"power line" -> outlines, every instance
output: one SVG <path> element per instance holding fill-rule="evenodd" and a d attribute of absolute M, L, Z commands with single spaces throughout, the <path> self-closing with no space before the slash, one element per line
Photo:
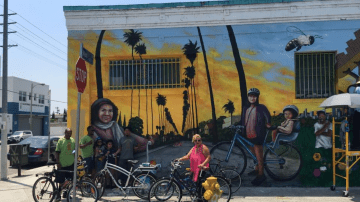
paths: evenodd
<path fill-rule="evenodd" d="M 51 100 L 47 99 L 44 98 L 44 102 L 45 100 L 52 101 L 62 103 L 68 103 L 66 102 L 54 100 Z M 8 90 L 6 91 L 11 92 L 17 94 L 21 94 L 19 92 L 11 91 L 12 90 Z M 0 90 L 2 90 L 1 88 Z M 32 95 L 31 96 L 32 98 Z M 34 95 L 34 97 L 35 97 L 35 96 Z M 39 97 L 38 96 L 38 98 L 39 98 Z"/>

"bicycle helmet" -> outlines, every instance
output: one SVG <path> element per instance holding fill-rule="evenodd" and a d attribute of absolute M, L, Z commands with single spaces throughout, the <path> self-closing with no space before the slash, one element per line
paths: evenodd
<path fill-rule="evenodd" d="M 294 105 L 288 105 L 284 107 L 283 112 L 283 113 L 287 110 L 291 111 L 293 115 L 292 119 L 293 118 L 296 118 L 298 116 L 299 112 L 298 108 Z"/>
<path fill-rule="evenodd" d="M 260 95 L 260 91 L 256 88 L 251 88 L 250 90 L 249 88 L 248 95 L 252 94 L 258 96 Z"/>

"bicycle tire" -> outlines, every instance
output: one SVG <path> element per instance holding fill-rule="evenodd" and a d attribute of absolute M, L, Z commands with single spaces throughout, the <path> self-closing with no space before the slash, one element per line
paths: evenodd
<path fill-rule="evenodd" d="M 105 191 L 106 180 L 105 175 L 103 172 L 99 172 L 94 176 L 93 183 L 97 188 L 99 193 L 99 200 L 102 197 Z"/>
<path fill-rule="evenodd" d="M 149 197 L 149 201 L 157 201 L 155 200 L 162 201 L 166 201 L 172 198 L 174 199 L 175 197 L 175 201 L 180 202 L 182 198 L 182 191 L 180 187 L 177 182 L 174 181 L 169 179 L 161 179 L 154 183 L 150 190 L 150 194 L 152 192 L 154 193 L 154 197 Z M 178 193 L 179 196 L 174 196 L 174 193 Z M 156 199 L 151 199 L 154 198 Z"/>
<path fill-rule="evenodd" d="M 284 143 L 279 145 L 278 149 L 274 149 L 275 154 L 269 149 L 267 149 L 264 155 L 264 167 L 270 177 L 275 180 L 280 181 L 286 181 L 294 179 L 299 173 L 302 167 L 302 157 L 300 151 L 296 147 L 288 143 Z M 271 161 L 277 161 L 280 163 L 271 163 Z"/>
<path fill-rule="evenodd" d="M 132 183 L 132 187 L 135 187 L 139 186 L 142 181 L 146 181 L 145 182 L 144 184 L 143 182 L 144 188 L 141 188 L 133 189 L 134 194 L 138 197 L 142 199 L 147 200 L 152 183 L 153 185 L 156 181 L 156 176 L 151 173 L 145 172 L 143 172 L 136 175 L 135 174 L 135 178 L 133 181 Z M 139 182 L 136 180 L 135 179 L 138 179 L 141 181 Z"/>
<path fill-rule="evenodd" d="M 76 193 L 76 199 L 79 199 L 79 201 L 92 201 L 97 202 L 99 196 L 97 187 L 91 182 L 89 181 L 79 181 L 81 182 L 77 182 L 76 186 L 77 188 L 75 189 L 81 191 L 78 193 Z M 74 187 L 72 186 L 70 186 L 69 190 L 68 188 L 67 198 L 67 202 L 71 202 L 72 200 Z"/>
<path fill-rule="evenodd" d="M 35 182 L 32 188 L 32 193 L 34 201 L 38 202 L 43 201 L 50 201 L 50 202 L 54 200 L 56 194 L 56 190 L 54 182 L 50 178 L 46 177 L 39 177 Z M 44 185 L 41 189 L 41 185 L 40 188 L 40 193 L 36 192 L 36 188 L 39 183 L 39 185 L 44 184 Z M 48 191 L 48 189 L 50 186 L 52 190 Z M 44 198 L 46 199 L 43 199 L 43 196 L 48 196 Z"/>
<path fill-rule="evenodd" d="M 246 168 L 247 164 L 247 158 L 243 148 L 242 148 L 236 144 L 234 146 L 228 162 L 224 162 L 227 155 L 229 149 L 231 145 L 231 144 L 230 140 L 229 142 L 221 142 L 214 146 L 210 151 L 211 157 L 210 166 L 210 171 L 212 175 L 216 172 L 212 166 L 211 165 L 216 165 L 216 161 L 215 158 L 224 161 L 222 162 L 221 163 L 221 167 L 226 167 L 229 169 L 233 169 L 239 173 L 241 175 L 242 175 Z"/>
<path fill-rule="evenodd" d="M 228 180 L 231 186 L 231 188 L 232 194 L 233 194 L 239 190 L 241 186 L 242 183 L 240 174 L 236 171 L 231 169 L 223 169 L 217 174 L 220 175 Z"/>

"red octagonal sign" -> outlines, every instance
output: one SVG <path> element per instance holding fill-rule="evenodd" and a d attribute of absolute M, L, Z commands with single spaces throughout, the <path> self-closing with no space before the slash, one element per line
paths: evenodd
<path fill-rule="evenodd" d="M 86 65 L 85 61 L 81 58 L 79 56 L 79 58 L 76 64 L 76 70 L 75 68 L 76 73 L 75 76 L 75 80 L 78 90 L 79 93 L 83 93 L 85 89 L 86 85 L 87 77 L 87 72 Z"/>

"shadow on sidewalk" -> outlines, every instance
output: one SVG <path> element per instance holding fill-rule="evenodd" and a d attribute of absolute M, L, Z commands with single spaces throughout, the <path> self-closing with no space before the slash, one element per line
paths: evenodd
<path fill-rule="evenodd" d="M 10 180 L 5 181 L 7 182 L 15 184 L 26 187 L 32 188 L 33 186 L 32 185 L 28 185 L 20 182 L 15 181 L 8 179 Z M 29 174 L 28 176 L 30 176 Z"/>

